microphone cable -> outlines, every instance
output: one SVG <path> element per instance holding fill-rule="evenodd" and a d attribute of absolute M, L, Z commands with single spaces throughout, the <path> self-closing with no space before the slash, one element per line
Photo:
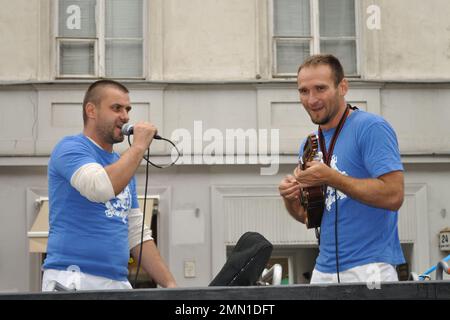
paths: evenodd
<path fill-rule="evenodd" d="M 337 279 L 338 283 L 340 283 L 339 264 L 338 244 L 338 198 L 337 193 L 338 191 L 335 187 L 335 247 L 336 253 L 335 251 L 336 265 Z"/>
<path fill-rule="evenodd" d="M 143 212 L 143 216 L 141 229 L 141 233 L 139 253 L 138 259 L 137 268 L 134 280 L 134 288 L 136 288 L 137 282 L 141 264 L 142 253 L 143 247 L 143 240 L 144 230 L 146 211 L 147 194 L 148 186 L 148 181 L 149 173 L 148 175 L 149 168 L 149 164 L 157 168 L 162 169 L 168 168 L 174 165 L 178 160 L 180 156 L 180 152 L 174 143 L 170 140 L 157 135 L 155 135 L 154 138 L 156 140 L 163 140 L 169 143 L 174 147 L 177 152 L 177 158 L 168 165 L 157 165 L 153 163 L 149 160 L 150 156 L 150 146 L 147 150 L 147 156 L 144 155 L 143 159 L 146 160 L 146 174 L 144 194 Z M 131 145 L 130 134 L 128 137 L 128 141 L 130 147 Z"/>
<path fill-rule="evenodd" d="M 177 154 L 177 158 L 169 164 L 165 165 L 158 165 L 154 163 L 149 160 L 149 152 L 147 152 L 147 157 L 144 156 L 143 159 L 146 160 L 147 164 L 149 164 L 159 169 L 163 169 L 168 168 L 174 165 L 179 159 L 181 155 L 180 151 L 179 150 L 175 144 L 170 140 L 157 135 L 155 135 L 154 138 L 154 140 L 162 140 L 167 142 L 172 145 L 172 147 L 176 150 Z M 132 143 L 130 139 L 130 135 L 128 135 L 128 142 L 130 147 Z"/>
<path fill-rule="evenodd" d="M 141 233 L 140 244 L 138 260 L 137 268 L 134 281 L 134 286 L 132 287 L 136 288 L 138 276 L 140 270 L 142 253 L 143 247 L 143 238 L 145 222 L 146 206 L 148 183 L 148 176 L 149 162 L 147 162 L 146 165 L 146 171 L 145 188 L 144 193 L 143 214 L 143 218 L 141 228 Z M 147 152 L 147 157 L 149 157 L 149 153 L 150 149 L 148 147 Z"/>

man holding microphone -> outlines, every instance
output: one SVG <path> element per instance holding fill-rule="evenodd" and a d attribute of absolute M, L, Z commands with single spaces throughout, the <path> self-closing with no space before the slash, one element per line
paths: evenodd
<path fill-rule="evenodd" d="M 43 265 L 44 272 L 42 286 L 43 291 L 52 290 L 51 285 L 55 281 L 67 287 L 73 287 L 77 290 L 128 289 L 132 288 L 128 280 L 128 262 L 130 251 L 133 257 L 137 259 L 142 245 L 142 267 L 156 283 L 163 287 L 176 287 L 176 283 L 158 251 L 151 236 L 151 232 L 145 225 L 143 240 L 141 244 L 141 232 L 143 217 L 137 201 L 135 173 L 139 166 L 157 131 L 156 127 L 148 122 L 139 122 L 133 127 L 134 138 L 132 146 L 120 156 L 113 151 L 113 144 L 123 142 L 122 126 L 130 120 L 128 114 L 131 109 L 128 89 L 120 83 L 110 80 L 99 80 L 91 85 L 86 92 L 83 104 L 83 113 L 84 127 L 83 133 L 63 138 L 56 146 L 51 155 L 48 167 L 49 199 L 50 208 L 47 256 Z M 81 273 L 77 283 L 70 283 L 75 269 Z"/>

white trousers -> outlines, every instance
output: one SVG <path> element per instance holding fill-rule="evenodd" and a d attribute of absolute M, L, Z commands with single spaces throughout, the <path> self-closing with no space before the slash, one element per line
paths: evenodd
<path fill-rule="evenodd" d="M 343 283 L 359 282 L 368 283 L 376 283 L 383 282 L 398 281 L 398 276 L 394 266 L 386 263 L 371 263 L 364 265 L 355 267 L 339 273 L 340 282 Z M 323 273 L 314 268 L 310 282 L 311 284 L 330 283 L 338 283 L 337 273 Z"/>
<path fill-rule="evenodd" d="M 42 291 L 55 291 L 55 285 L 59 284 L 70 290 L 105 290 L 128 289 L 133 289 L 129 281 L 119 281 L 80 272 L 81 271 L 75 269 L 69 270 L 64 270 L 46 269 L 43 274 L 42 287 Z"/>

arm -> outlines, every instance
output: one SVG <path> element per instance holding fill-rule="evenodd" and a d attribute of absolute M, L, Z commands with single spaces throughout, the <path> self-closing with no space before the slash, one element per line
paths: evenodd
<path fill-rule="evenodd" d="M 142 251 L 141 264 L 143 268 L 154 281 L 161 286 L 168 288 L 172 288 L 177 286 L 175 280 L 160 255 L 158 250 L 155 245 L 153 240 L 144 241 Z M 140 246 L 139 244 L 131 249 L 131 253 L 134 259 L 138 260 L 139 256 Z"/>
<path fill-rule="evenodd" d="M 90 201 L 102 203 L 107 201 L 113 198 L 121 192 L 127 186 L 141 162 L 146 151 L 151 143 L 156 132 L 156 128 L 151 123 L 138 123 L 135 127 L 135 138 L 132 145 L 127 151 L 123 153 L 119 160 L 109 166 L 103 167 L 99 164 L 95 162 L 95 159 L 79 167 L 70 178 L 71 185 Z M 75 161 L 68 161 L 72 163 Z"/>
<path fill-rule="evenodd" d="M 145 153 L 146 149 L 133 144 L 127 151 L 123 153 L 119 160 L 112 164 L 104 168 L 111 182 L 115 195 L 117 195 L 124 190 L 130 181 L 142 160 Z"/>
<path fill-rule="evenodd" d="M 128 184 L 141 162 L 145 153 L 149 147 L 157 130 L 153 124 L 145 122 L 139 122 L 134 127 L 134 140 L 132 146 L 127 151 L 123 153 L 121 157 L 117 162 L 105 167 L 105 170 L 112 184 L 115 195 L 118 195 Z"/>
<path fill-rule="evenodd" d="M 396 211 L 401 207 L 404 197 L 404 177 L 402 171 L 395 171 L 387 173 L 376 178 L 359 179 L 343 175 L 337 171 L 332 169 L 324 164 L 319 162 L 314 161 L 307 164 L 307 169 L 303 171 L 295 170 L 295 176 L 301 187 L 315 186 L 325 184 L 341 191 L 350 197 L 371 206 Z"/>
<path fill-rule="evenodd" d="M 288 174 L 281 182 L 279 186 L 279 192 L 283 199 L 285 207 L 291 216 L 298 221 L 302 223 L 306 223 L 306 213 L 300 203 L 299 196 L 300 198 L 300 190 L 299 185 L 294 176 Z"/>
<path fill-rule="evenodd" d="M 335 174 L 330 177 L 329 181 L 329 185 L 342 191 L 352 198 L 369 205 L 393 211 L 398 211 L 403 202 L 404 196 L 404 177 L 402 171 L 396 171 L 388 173 L 374 179 L 358 179 L 342 175 L 335 170 Z"/>

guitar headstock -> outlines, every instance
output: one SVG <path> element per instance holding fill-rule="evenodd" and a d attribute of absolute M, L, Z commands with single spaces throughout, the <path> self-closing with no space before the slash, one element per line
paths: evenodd
<path fill-rule="evenodd" d="M 313 133 L 309 135 L 308 136 L 303 149 L 303 153 L 301 161 L 302 169 L 305 170 L 304 166 L 305 166 L 307 162 L 313 161 L 314 157 L 317 155 L 318 151 L 318 139 L 317 134 Z"/>

